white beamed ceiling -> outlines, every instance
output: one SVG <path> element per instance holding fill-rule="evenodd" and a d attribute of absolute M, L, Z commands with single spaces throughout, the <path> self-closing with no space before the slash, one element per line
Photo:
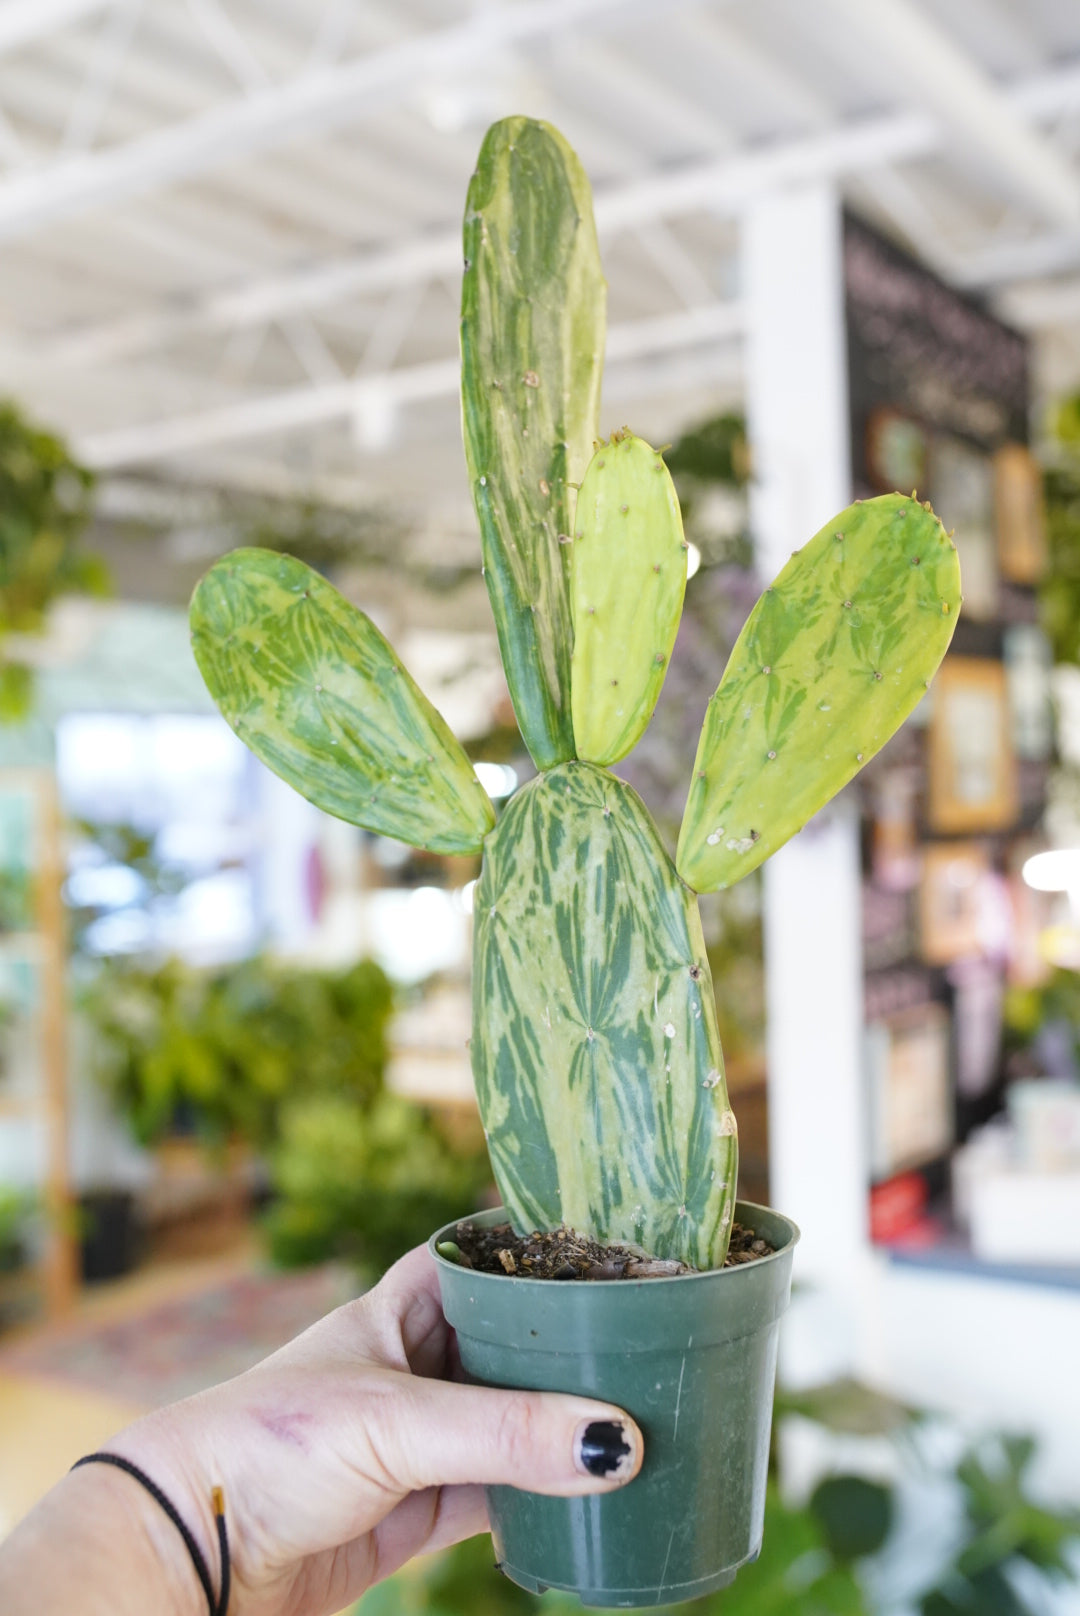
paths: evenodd
<path fill-rule="evenodd" d="M 382 0 L 5 0 L 0 3 L 0 387 L 63 432 L 110 476 L 312 493 L 349 503 L 463 501 L 455 387 L 459 217 L 473 158 L 487 122 L 512 110 L 552 119 L 574 142 L 593 180 L 609 284 L 613 338 L 604 421 L 667 432 L 740 394 L 737 218 L 748 197 L 807 176 L 833 177 L 851 204 L 1038 335 L 1048 387 L 1080 380 L 1080 4 L 1072 0 Z"/>

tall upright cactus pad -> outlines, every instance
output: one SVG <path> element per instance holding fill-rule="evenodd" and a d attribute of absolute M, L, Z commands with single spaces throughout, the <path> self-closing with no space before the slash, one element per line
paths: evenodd
<path fill-rule="evenodd" d="M 480 526 L 485 575 L 510 692 L 523 737 L 538 767 L 546 768 L 575 756 L 570 700 L 572 631 L 565 553 L 573 528 L 576 483 L 583 476 L 596 434 L 604 339 L 606 299 L 587 178 L 563 137 L 547 124 L 515 116 L 494 125 L 485 139 L 469 189 L 465 219 L 461 328 L 463 428 L 467 463 Z"/>
<path fill-rule="evenodd" d="M 214 565 L 198 584 L 191 606 L 192 644 L 204 680 L 226 719 L 259 759 L 318 807 L 346 821 L 442 853 L 476 852 L 494 824 L 494 810 L 461 746 L 373 624 L 309 566 L 280 553 L 252 548 L 236 550 Z"/>
<path fill-rule="evenodd" d="M 727 1100 L 711 979 L 695 900 L 678 877 L 646 809 L 631 788 L 598 766 L 572 761 L 534 779 L 512 798 L 486 848 L 474 906 L 473 1070 L 494 1169 L 502 1197 L 519 1231 L 568 1224 L 605 1241 L 634 1241 L 652 1253 L 706 1268 L 723 1263 L 734 1205 L 737 1168 L 736 1126 Z"/>
<path fill-rule="evenodd" d="M 678 846 L 677 867 L 684 880 L 699 893 L 725 888 L 754 869 L 796 833 L 888 740 L 924 694 L 951 640 L 960 607 L 960 574 L 955 546 L 930 508 L 897 493 L 850 505 L 790 559 L 749 615 L 706 714 Z"/>
<path fill-rule="evenodd" d="M 570 557 L 574 639 L 572 663 L 572 714 L 578 757 L 607 765 L 629 754 L 646 729 L 659 696 L 681 617 L 687 574 L 687 549 L 677 495 L 662 457 L 641 438 L 618 431 L 595 452 L 581 485 Z"/>

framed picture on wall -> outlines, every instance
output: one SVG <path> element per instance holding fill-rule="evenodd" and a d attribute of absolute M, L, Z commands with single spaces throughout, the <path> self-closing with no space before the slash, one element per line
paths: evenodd
<path fill-rule="evenodd" d="M 1005 668 L 1000 661 L 987 658 L 948 657 L 942 665 L 933 683 L 929 746 L 928 819 L 933 830 L 949 834 L 1007 829 L 1015 823 L 1019 806 L 1016 761 L 1012 743 L 1012 727 Z"/>
<path fill-rule="evenodd" d="M 1037 624 L 1017 623 L 1005 628 L 1003 645 L 1014 749 L 1019 758 L 1039 762 L 1047 761 L 1052 751 L 1054 738 L 1051 680 L 1053 657 L 1051 645 L 1043 630 Z"/>
<path fill-rule="evenodd" d="M 994 509 L 999 564 L 1002 575 L 1011 582 L 1026 585 L 1036 584 L 1042 577 L 1047 563 L 1047 548 L 1041 468 L 1028 448 L 1020 443 L 1006 443 L 997 450 L 994 457 Z"/>
<path fill-rule="evenodd" d="M 930 494 L 934 508 L 947 530 L 954 532 L 963 583 L 964 613 L 969 619 L 992 620 L 998 613 L 1000 588 L 994 520 L 994 471 L 990 457 L 957 438 L 939 435 L 932 440 L 930 459 Z"/>
<path fill-rule="evenodd" d="M 977 842 L 956 842 L 931 845 L 924 848 L 919 897 L 919 951 L 926 964 L 941 966 L 981 954 L 984 948 L 983 901 L 990 870 L 989 858 L 984 848 Z"/>
<path fill-rule="evenodd" d="M 929 1003 L 903 1010 L 867 1028 L 866 1051 L 872 1134 L 872 1174 L 878 1180 L 927 1163 L 947 1153 L 954 1140 L 954 1120 L 950 1076 L 950 1031 L 948 1014 L 941 1004 Z"/>
<path fill-rule="evenodd" d="M 908 493 L 924 486 L 926 481 L 927 453 L 926 433 L 918 423 L 895 410 L 882 408 L 873 411 L 867 422 L 866 441 L 866 460 L 868 473 L 878 488 L 884 492 L 898 491 Z"/>

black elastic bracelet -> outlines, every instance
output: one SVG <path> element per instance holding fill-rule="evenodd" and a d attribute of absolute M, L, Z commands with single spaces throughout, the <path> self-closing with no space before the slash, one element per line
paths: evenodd
<path fill-rule="evenodd" d="M 223 1490 L 219 1487 L 213 1489 L 212 1499 L 220 1550 L 221 1570 L 221 1596 L 215 1600 L 210 1573 L 204 1555 L 190 1530 L 173 1504 L 156 1483 L 137 1466 L 124 1458 L 107 1452 L 95 1452 L 80 1458 L 71 1469 L 94 1463 L 111 1465 L 125 1472 L 142 1485 L 162 1509 L 179 1532 L 187 1548 L 208 1603 L 209 1616 L 227 1616 L 230 1593 L 231 1572 Z"/>

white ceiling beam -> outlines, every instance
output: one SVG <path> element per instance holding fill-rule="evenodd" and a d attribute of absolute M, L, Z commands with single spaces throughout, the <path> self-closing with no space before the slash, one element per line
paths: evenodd
<path fill-rule="evenodd" d="M 63 334 L 51 343 L 34 340 L 34 354 L 43 362 L 60 365 L 104 364 L 178 340 L 195 330 L 224 330 L 383 291 L 405 283 L 461 272 L 461 237 L 456 226 L 395 247 L 260 279 L 157 309 Z M 761 189 L 924 155 L 933 150 L 937 139 L 931 121 L 920 116 L 860 121 L 829 133 L 723 159 L 683 165 L 654 178 L 633 182 L 595 197 L 595 214 L 602 237 L 657 220 L 703 210 L 735 215 L 749 197 Z"/>
<path fill-rule="evenodd" d="M 1074 279 L 1047 284 L 1017 285 L 1002 293 L 996 301 L 997 310 L 1006 320 L 1022 329 L 1032 331 L 1061 326 L 1080 326 L 1080 280 Z"/>
<path fill-rule="evenodd" d="M 456 395 L 460 384 L 460 361 L 455 357 L 351 379 L 284 391 L 161 421 L 86 435 L 77 441 L 76 452 L 85 463 L 102 471 L 165 459 L 214 445 L 294 430 L 335 419 L 352 417 L 372 400 L 389 407 Z M 661 317 L 614 326 L 608 334 L 607 356 L 614 363 L 738 338 L 744 325 L 741 306 L 730 301 Z"/>
<path fill-rule="evenodd" d="M 117 3 L 117 0 L 6 0 L 0 7 L 0 55 L 10 53 L 48 37 L 60 28 L 80 21 L 84 18 Z"/>
<path fill-rule="evenodd" d="M 1056 274 L 1080 264 L 1080 229 L 990 243 L 956 262 L 952 278 L 958 285 L 974 289 L 991 287 L 1008 281 Z"/>
<path fill-rule="evenodd" d="M 660 0 L 522 0 L 513 6 L 484 6 L 450 28 L 427 31 L 338 67 L 307 72 L 288 83 L 252 94 L 94 155 L 62 160 L 30 177 L 17 176 L 0 184 L 0 240 L 18 239 L 65 218 L 120 201 L 282 145 L 361 121 L 413 91 L 418 83 L 463 67 L 475 72 L 478 60 L 496 50 L 521 46 L 538 37 L 595 23 L 614 13 L 624 22 L 628 12 L 655 9 Z"/>
<path fill-rule="evenodd" d="M 732 132 L 710 113 L 703 110 L 679 88 L 668 81 L 654 67 L 647 71 L 606 42 L 564 40 L 555 56 L 553 78 L 562 97 L 573 91 L 604 124 L 613 125 L 631 140 L 640 141 L 644 132 L 650 137 L 648 143 L 674 156 L 673 147 L 678 146 L 680 156 L 695 148 L 711 156 L 733 149 Z"/>
<path fill-rule="evenodd" d="M 212 228 L 209 217 L 216 208 L 243 230 L 253 226 L 269 243 L 276 237 L 289 253 L 333 248 L 336 243 L 385 238 L 401 228 L 401 218 L 441 216 L 447 195 L 432 164 L 385 157 L 374 129 L 362 143 L 345 152 L 335 142 L 303 143 L 281 153 L 276 163 L 251 164 L 214 174 L 211 184 L 151 193 L 141 205 L 88 214 L 78 221 L 74 230 L 50 232 L 49 248 L 72 237 L 77 243 L 88 230 L 148 212 L 189 211 L 196 205 L 208 219 L 200 233 Z M 147 110 L 170 127 L 179 127 L 217 82 L 216 62 L 205 58 L 211 82 L 190 67 L 191 34 L 171 25 L 185 22 L 184 12 L 163 12 L 171 26 L 163 27 L 154 9 L 154 37 L 139 46 L 137 94 L 114 103 L 110 115 L 119 142 L 139 138 L 130 131 L 143 127 Z M 58 65 L 80 74 L 85 54 L 78 39 L 61 39 L 51 46 L 46 60 L 24 64 L 5 86 L 4 107 L 28 123 L 52 122 L 62 127 L 71 96 L 55 70 Z M 469 170 L 469 158 L 461 156 L 455 187 Z"/>
<path fill-rule="evenodd" d="M 1080 177 L 1052 143 L 1031 129 L 992 79 L 912 0 L 826 0 L 830 9 L 860 36 L 873 44 L 889 64 L 897 83 L 904 86 L 905 95 L 921 103 L 1022 200 L 1036 209 L 1046 222 L 1060 227 L 1080 224 Z"/>
<path fill-rule="evenodd" d="M 61 333 L 51 342 L 35 339 L 33 353 L 37 362 L 64 367 L 102 365 L 160 348 L 200 330 L 224 331 L 383 292 L 400 285 L 457 273 L 460 268 L 460 236 L 457 228 L 428 234 L 393 247 L 258 278 L 112 320 Z M 945 142 L 943 129 L 923 113 L 860 120 L 822 133 L 715 160 L 685 164 L 654 178 L 631 182 L 595 197 L 597 223 L 602 235 L 699 210 L 736 214 L 749 197 L 768 188 L 823 177 L 841 178 L 932 155 Z M 1049 272 L 1080 259 L 1080 236 L 1068 233 L 988 249 L 973 258 L 952 262 L 951 275 L 964 284 L 987 285 L 1012 276 L 1043 273 L 1040 253 Z M 1080 67 L 1037 75 L 1010 89 L 1009 100 L 1025 119 L 1048 121 L 1080 106 Z"/>

